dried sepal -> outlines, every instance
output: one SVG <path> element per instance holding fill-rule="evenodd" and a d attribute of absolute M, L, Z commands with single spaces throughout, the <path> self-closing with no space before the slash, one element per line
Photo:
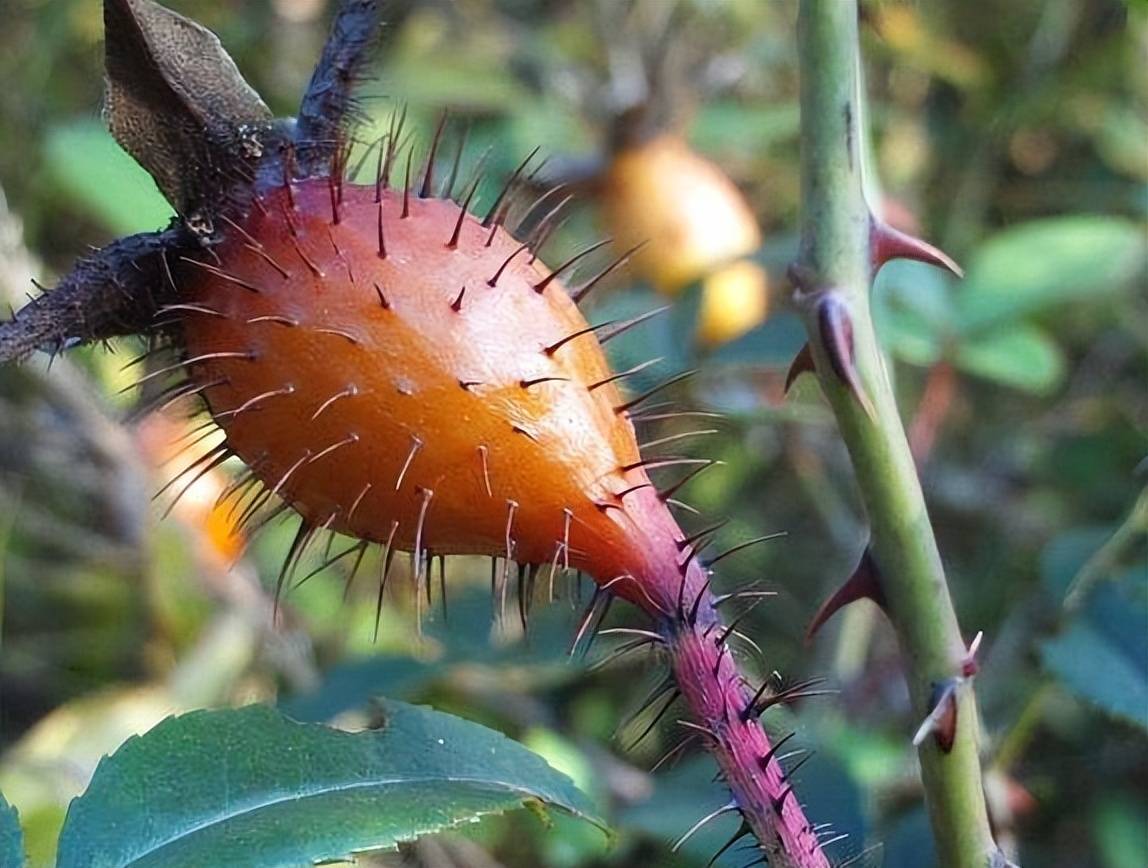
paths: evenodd
<path fill-rule="evenodd" d="M 159 189 L 178 212 L 187 216 L 202 206 L 208 196 L 222 194 L 244 158 L 257 157 L 258 146 L 243 139 L 255 128 L 269 124 L 272 116 L 260 97 L 246 82 L 215 35 L 200 25 L 149 0 L 104 0 L 106 89 L 104 115 L 114 137 L 154 178 Z"/>
<path fill-rule="evenodd" d="M 74 344 L 149 331 L 159 306 L 170 300 L 172 290 L 165 259 L 171 254 L 194 246 L 194 241 L 180 225 L 162 231 L 139 234 L 120 239 L 79 260 L 56 288 L 32 300 L 8 321 L 0 324 L 0 363 L 22 360 L 37 350 L 57 352 Z"/>
<path fill-rule="evenodd" d="M 296 128 L 296 141 L 299 145 L 298 160 L 300 170 L 306 175 L 318 174 L 331 164 L 333 156 L 346 140 L 348 127 L 361 119 L 353 97 L 353 90 L 360 82 L 380 31 L 378 0 L 348 0 L 340 4 L 334 18 L 329 36 L 301 103 Z"/>

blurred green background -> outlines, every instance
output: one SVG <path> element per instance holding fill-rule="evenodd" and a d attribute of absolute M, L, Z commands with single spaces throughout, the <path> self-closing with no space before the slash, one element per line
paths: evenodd
<path fill-rule="evenodd" d="M 990 808 L 1001 844 L 1025 865 L 1139 868 L 1148 864 L 1148 285 L 1145 269 L 1148 186 L 1148 3 L 1116 0 L 990 0 L 968 5 L 928 1 L 862 3 L 874 181 L 869 195 L 890 222 L 939 243 L 968 269 L 965 282 L 912 263 L 885 268 L 873 299 L 964 630 L 986 633 L 978 679 Z M 504 730 L 571 774 L 616 826 L 617 840 L 561 818 L 551 829 L 524 811 L 422 842 L 401 858 L 430 866 L 629 866 L 705 864 L 737 824 L 716 822 L 672 856 L 668 844 L 725 798 L 695 744 L 648 772 L 685 734 L 671 714 L 634 747 L 644 719 L 626 722 L 658 674 L 640 655 L 595 669 L 611 642 L 603 640 L 586 660 L 568 660 L 577 589 L 563 580 L 559 600 L 535 613 L 525 638 L 513 623 L 493 628 L 485 561 L 449 561 L 450 621 L 436 608 L 419 643 L 406 593 L 389 599 L 374 643 L 375 596 L 362 577 L 345 605 L 346 560 L 323 570 L 287 597 L 283 623 L 272 628 L 269 592 L 294 526 L 272 525 L 231 569 L 225 519 L 209 507 L 227 478 L 209 479 L 165 521 L 151 495 L 180 468 L 167 447 L 183 420 L 130 420 L 133 340 L 0 370 L 0 789 L 21 811 L 35 865 L 48 864 L 63 812 L 102 754 L 176 710 L 268 700 L 305 719 L 363 724 L 376 694 L 424 702 Z M 795 254 L 799 148 L 793 3 L 758 0 L 407 0 L 391 4 L 378 66 L 364 89 L 365 139 L 405 103 L 417 138 L 426 139 L 442 109 L 451 109 L 450 143 L 469 128 L 466 169 L 489 147 L 487 204 L 523 155 L 540 145 L 550 177 L 577 181 L 584 194 L 543 255 L 551 261 L 619 226 L 606 207 L 619 173 L 611 162 L 628 108 L 648 102 L 644 128 L 720 165 L 748 201 L 764 239 L 751 259 L 768 274 L 770 318 L 738 340 L 704 347 L 694 336 L 702 286 L 685 288 L 674 310 L 609 345 L 618 367 L 662 355 L 661 374 L 700 367 L 681 404 L 723 414 L 715 433 L 674 451 L 724 460 L 681 491 L 703 517 L 682 516 L 688 529 L 728 516 L 718 547 L 779 530 L 788 536 L 722 561 L 716 584 L 725 591 L 754 583 L 776 592 L 743 623 L 761 649 L 746 648 L 746 668 L 757 676 L 822 677 L 838 692 L 771 715 L 766 726 L 818 751 L 798 776 L 808 814 L 850 835 L 831 852 L 875 866 L 931 865 L 906 697 L 892 633 L 874 608 L 851 606 L 807 646 L 802 630 L 821 599 L 847 574 L 865 544 L 865 527 L 847 458 L 811 377 L 783 396 L 784 371 L 802 336 L 787 306 L 784 267 Z M 100 124 L 102 24 L 96 0 L 0 0 L 0 297 L 18 307 L 35 279 L 48 285 L 91 245 L 163 225 L 170 213 L 148 178 L 115 146 Z M 321 46 L 331 5 L 323 0 L 173 0 L 171 6 L 213 28 L 276 112 L 291 115 Z M 587 313 L 592 323 L 661 305 L 657 276 L 630 273 L 599 294 Z M 647 427 L 647 440 L 689 430 L 680 420 Z M 636 613 L 616 607 L 613 622 L 642 626 Z M 750 857 L 733 851 L 719 864 L 740 865 Z"/>

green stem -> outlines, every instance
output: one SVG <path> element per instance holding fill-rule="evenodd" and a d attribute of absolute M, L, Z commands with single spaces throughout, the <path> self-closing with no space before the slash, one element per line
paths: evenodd
<path fill-rule="evenodd" d="M 871 526 L 871 552 L 878 567 L 885 606 L 900 642 L 915 718 L 926 718 L 935 686 L 958 676 L 967 650 L 957 622 L 917 475 L 872 323 L 869 300 L 872 271 L 871 215 L 862 190 L 863 141 L 856 0 L 802 0 L 798 25 L 801 84 L 803 214 L 800 257 L 794 269 L 798 303 L 804 313 L 816 369 L 851 456 Z M 978 745 L 978 715 L 970 681 L 964 680 L 957 691 L 958 714 L 955 738 L 950 752 L 943 752 L 932 737 L 924 739 L 919 750 L 921 772 L 940 865 L 955 868 L 976 868 L 1006 864 L 992 839 L 982 785 Z M 843 305 L 852 326 L 853 359 L 861 401 L 841 377 L 841 354 L 832 355 L 818 314 L 830 294 Z"/>

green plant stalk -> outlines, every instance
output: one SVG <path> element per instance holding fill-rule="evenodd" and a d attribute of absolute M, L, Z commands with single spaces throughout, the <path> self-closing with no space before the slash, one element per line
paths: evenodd
<path fill-rule="evenodd" d="M 804 315 L 817 372 L 851 456 L 871 527 L 871 550 L 879 569 L 885 607 L 900 641 L 914 714 L 921 721 L 928 715 L 933 686 L 959 675 L 967 650 L 958 625 L 916 471 L 872 323 L 869 300 L 873 263 L 870 235 L 871 217 L 862 189 L 863 141 L 856 0 L 802 0 L 797 28 L 801 83 L 802 197 L 801 249 L 795 268 L 796 296 Z M 971 868 L 1007 864 L 994 843 L 989 825 L 978 756 L 978 717 L 971 681 L 965 680 L 957 690 L 958 713 L 955 739 L 951 751 L 944 754 L 931 736 L 919 746 L 921 773 L 940 864 L 949 868 Z M 861 391 L 872 405 L 867 409 L 846 386 L 834 368 L 818 323 L 817 302 L 831 292 L 844 304 L 852 323 L 853 357 Z"/>

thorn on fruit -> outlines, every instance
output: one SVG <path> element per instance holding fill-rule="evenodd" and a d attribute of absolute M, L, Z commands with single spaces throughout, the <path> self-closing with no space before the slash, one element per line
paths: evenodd
<path fill-rule="evenodd" d="M 380 199 L 377 203 L 377 254 L 379 258 L 385 260 L 387 257 L 387 251 L 385 239 L 383 212 L 383 203 Z"/>
<path fill-rule="evenodd" d="M 527 380 L 525 379 L 519 382 L 520 387 L 524 389 L 530 388 L 534 386 L 549 382 L 569 382 L 569 377 L 553 376 L 545 376 Z"/>
<path fill-rule="evenodd" d="M 673 844 L 671 851 L 675 853 L 697 832 L 710 822 L 726 814 L 739 809 L 739 807 L 736 802 L 731 801 L 712 812 L 701 819 Z"/>
<path fill-rule="evenodd" d="M 405 476 L 418 452 L 424 445 L 421 438 L 412 435 L 411 440 L 411 446 L 398 475 L 394 487 L 396 491 L 400 489 Z"/>
<path fill-rule="evenodd" d="M 744 724 L 754 717 L 759 717 L 774 706 L 791 704 L 800 699 L 834 694 L 837 691 L 830 689 L 814 689 L 825 682 L 825 678 L 817 677 L 783 686 L 779 674 L 775 672 L 772 676 L 766 678 L 754 694 L 741 713 L 741 719 Z"/>
<path fill-rule="evenodd" d="M 607 615 L 614 596 L 597 584 L 590 600 L 581 618 L 569 651 L 571 657 L 576 656 L 580 650 L 583 657 L 589 650 L 589 643 L 582 647 L 582 641 L 589 631 L 593 635 Z M 591 624 L 595 624 L 592 631 Z"/>
<path fill-rule="evenodd" d="M 964 271 L 954 260 L 938 248 L 922 240 L 893 228 L 876 217 L 871 215 L 870 220 L 870 245 L 873 273 L 877 272 L 883 264 L 897 258 L 914 260 L 935 266 L 948 271 L 959 278 L 964 278 Z"/>
<path fill-rule="evenodd" d="M 455 299 L 450 306 L 455 313 L 460 313 L 462 309 L 462 305 L 466 290 L 466 286 L 460 287 L 460 289 Z"/>
<path fill-rule="evenodd" d="M 885 599 L 880 580 L 880 571 L 868 546 L 853 571 L 840 588 L 821 605 L 806 631 L 805 642 L 809 643 L 818 630 L 839 610 L 848 604 L 867 597 L 881 607 L 885 608 Z"/>
<path fill-rule="evenodd" d="M 761 758 L 760 764 L 763 771 L 767 769 L 770 763 L 775 760 L 780 749 L 789 741 L 797 735 L 796 731 L 791 731 L 773 744 L 768 753 Z"/>
<path fill-rule="evenodd" d="M 701 473 L 714 466 L 723 466 L 726 462 L 719 460 L 708 460 L 705 464 L 696 468 L 676 483 L 659 493 L 660 499 L 664 502 L 670 501 L 678 491 Z"/>
<path fill-rule="evenodd" d="M 485 491 L 488 497 L 493 497 L 493 493 L 491 484 L 488 459 L 489 448 L 485 445 L 479 445 L 477 449 L 480 459 L 483 480 Z"/>
<path fill-rule="evenodd" d="M 496 218 L 505 200 L 528 165 L 539 152 L 540 147 L 535 147 L 518 166 L 504 185 L 482 222 L 483 228 L 489 229 L 495 224 Z"/>
<path fill-rule="evenodd" d="M 636 365 L 626 370 L 616 373 L 592 383 L 588 384 L 587 390 L 592 392 L 601 387 L 613 382 L 636 375 L 645 370 L 663 361 L 663 358 L 655 358 Z"/>
<path fill-rule="evenodd" d="M 599 338 L 599 343 L 604 344 L 637 326 L 671 309 L 673 305 L 665 305 L 621 322 L 613 321 L 598 327 L 611 326 L 611 328 Z"/>
<path fill-rule="evenodd" d="M 720 561 L 730 556 L 747 548 L 766 542 L 785 537 L 789 534 L 785 531 L 781 531 L 757 537 L 738 544 L 718 554 L 707 562 L 707 566 L 711 567 Z"/>
<path fill-rule="evenodd" d="M 410 200 L 411 168 L 413 148 L 407 153 L 404 181 L 402 204 L 401 219 L 407 219 L 410 215 Z"/>
<path fill-rule="evenodd" d="M 717 850 L 706 864 L 704 868 L 712 868 L 725 853 L 738 842 L 744 838 L 753 834 L 752 829 L 747 821 L 743 818 L 742 822 L 738 828 L 722 847 Z"/>
<path fill-rule="evenodd" d="M 518 246 L 503 262 L 493 276 L 486 281 L 487 285 L 492 288 L 496 287 L 499 280 L 511 263 L 519 254 L 528 249 L 528 245 L 524 243 Z"/>
<path fill-rule="evenodd" d="M 637 397 L 613 409 L 618 414 L 626 413 L 656 394 L 696 374 L 697 370 L 687 370 L 666 380 L 650 389 Z"/>
<path fill-rule="evenodd" d="M 385 554 L 381 561 L 377 595 L 373 641 L 377 643 L 381 617 L 382 607 L 386 585 L 395 553 L 395 537 L 399 524 L 398 519 L 392 521 L 387 539 L 384 545 Z"/>
<path fill-rule="evenodd" d="M 783 759 L 787 759 L 798 753 L 805 753 L 790 769 L 785 772 L 785 779 L 788 781 L 792 779 L 804 764 L 810 760 L 814 756 L 816 752 L 812 750 L 807 750 L 801 749 L 779 758 L 779 763 Z"/>
<path fill-rule="evenodd" d="M 373 483 L 367 482 L 363 488 L 352 502 L 347 515 L 347 522 L 349 525 L 353 522 L 355 514 L 362 502 L 373 487 Z"/>
<path fill-rule="evenodd" d="M 460 240 L 465 218 L 469 215 L 469 211 L 471 203 L 478 189 L 480 179 L 476 179 L 472 186 L 461 207 L 451 236 L 446 246 L 451 249 L 456 249 Z"/>
<path fill-rule="evenodd" d="M 643 242 L 632 247 L 623 253 L 582 286 L 570 294 L 576 304 L 580 304 L 601 281 L 616 269 L 623 266 L 637 251 L 644 247 L 647 242 Z"/>
<path fill-rule="evenodd" d="M 419 191 L 419 198 L 426 199 L 432 195 L 433 189 L 433 176 L 438 148 L 441 141 L 448 114 L 445 110 L 441 115 L 432 138 L 428 152 L 423 181 Z"/>
<path fill-rule="evenodd" d="M 611 239 L 605 239 L 591 245 L 570 257 L 556 268 L 552 270 L 550 274 L 534 285 L 535 292 L 541 294 L 561 273 L 574 265 L 585 257 L 611 243 Z"/>
<path fill-rule="evenodd" d="M 719 521 L 688 536 L 684 537 L 676 542 L 679 552 L 683 552 L 693 544 L 704 537 L 712 535 L 723 528 L 729 523 L 730 519 L 726 518 Z"/>
<path fill-rule="evenodd" d="M 549 356 L 553 356 L 556 351 L 571 341 L 577 338 L 594 332 L 607 326 L 612 324 L 612 321 L 594 326 L 588 326 L 570 334 L 552 344 L 543 348 L 543 352 Z"/>
<path fill-rule="evenodd" d="M 672 443 L 692 438 L 712 435 L 720 433 L 720 429 L 701 429 L 682 432 L 639 443 L 640 451 L 659 447 Z M 657 414 L 662 418 L 670 418 L 676 416 L 695 415 L 686 411 L 680 413 L 673 413 Z M 649 417 L 644 415 L 640 418 L 637 418 L 633 421 L 649 421 Z"/>

